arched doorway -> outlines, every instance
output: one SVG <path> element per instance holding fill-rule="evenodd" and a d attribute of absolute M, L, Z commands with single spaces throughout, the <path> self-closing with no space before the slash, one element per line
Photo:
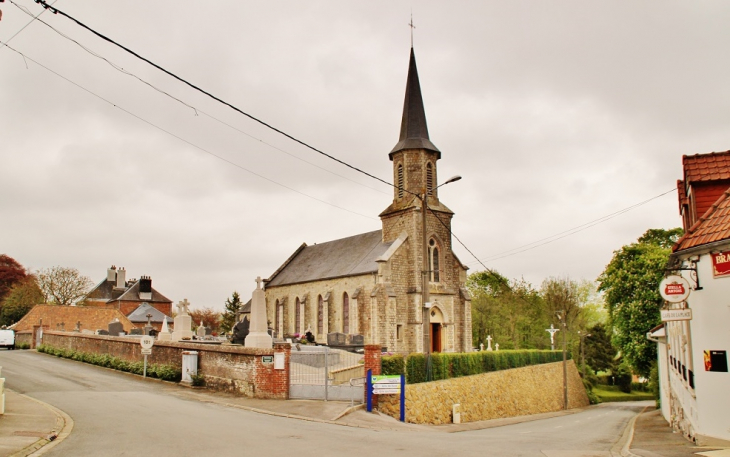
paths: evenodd
<path fill-rule="evenodd" d="M 435 306 L 431 308 L 430 315 L 430 329 L 431 351 L 433 353 L 442 352 L 443 348 L 442 342 L 443 340 L 442 329 L 442 325 L 444 321 L 444 315 L 438 307 Z"/>

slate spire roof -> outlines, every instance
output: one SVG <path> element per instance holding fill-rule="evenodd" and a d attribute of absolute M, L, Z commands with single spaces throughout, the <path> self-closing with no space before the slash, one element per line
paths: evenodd
<path fill-rule="evenodd" d="M 441 156 L 440 150 L 430 141 L 428 131 L 424 107 L 416 64 L 414 49 L 411 47 L 409 67 L 400 134 L 399 141 L 388 156 L 393 160 L 393 155 L 397 152 L 407 149 L 423 149 L 433 151 L 438 154 L 438 160 Z"/>

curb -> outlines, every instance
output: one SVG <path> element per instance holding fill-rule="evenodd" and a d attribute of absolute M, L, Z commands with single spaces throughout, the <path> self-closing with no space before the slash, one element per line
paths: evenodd
<path fill-rule="evenodd" d="M 645 406 L 642 410 L 631 419 L 627 425 L 621 437 L 615 442 L 610 451 L 612 456 L 633 457 L 640 457 L 630 451 L 630 447 L 632 443 L 636 422 L 641 414 L 643 414 L 650 406 Z"/>
<path fill-rule="evenodd" d="M 35 398 L 13 391 L 17 395 L 37 403 L 45 407 L 56 415 L 56 426 L 54 431 L 46 437 L 40 439 L 34 443 L 10 455 L 10 457 L 36 457 L 42 455 L 54 447 L 68 437 L 72 431 L 74 426 L 74 421 L 70 416 L 61 410 L 53 406 Z"/>

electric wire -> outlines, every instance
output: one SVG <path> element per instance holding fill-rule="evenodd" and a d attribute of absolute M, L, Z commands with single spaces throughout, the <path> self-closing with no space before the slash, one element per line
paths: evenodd
<path fill-rule="evenodd" d="M 199 150 L 233 166 L 269 182 L 306 197 L 358 216 L 372 220 L 378 220 L 370 216 L 359 213 L 323 200 L 295 189 L 244 167 L 230 160 L 200 146 L 132 112 L 88 89 L 55 71 L 11 46 L 6 43 L 0 42 L 0 44 L 5 44 L 6 47 L 55 75 L 61 78 L 93 96 L 137 119 Z"/>
<path fill-rule="evenodd" d="M 65 17 L 102 39 L 114 45 L 163 72 L 193 89 L 203 94 L 260 124 L 311 150 L 320 154 L 349 168 L 387 185 L 391 188 L 396 186 L 376 176 L 331 155 L 326 153 L 315 147 L 281 130 L 221 99 L 182 78 L 149 60 L 128 48 L 98 32 L 71 16 L 60 10 L 50 5 L 43 0 L 34 0 L 34 1 L 55 14 L 59 14 Z"/>
<path fill-rule="evenodd" d="M 31 24 L 34 20 L 38 20 L 39 16 L 45 13 L 46 9 L 42 10 L 39 14 L 34 16 L 27 8 L 23 7 L 21 9 L 32 17 L 32 19 L 22 27 L 18 31 L 5 41 L 5 43 L 9 43 L 11 41 Z M 0 50 L 7 45 L 5 44 L 0 45 Z M 54 0 L 51 5 L 55 4 L 57 0 Z M 15 6 L 21 8 L 17 4 Z"/>
<path fill-rule="evenodd" d="M 60 14 L 85 29 L 102 39 L 122 49 L 128 53 L 145 62 L 186 85 L 258 123 L 313 151 L 356 171 L 391 187 L 397 188 L 395 185 L 320 150 L 265 122 L 204 90 L 138 54 L 126 47 L 98 32 L 71 16 L 42 0 L 33 0 L 44 8 L 55 14 Z M 676 190 L 673 189 L 645 201 L 585 224 L 573 228 L 552 236 L 508 251 L 488 257 L 486 261 L 492 261 L 518 254 L 556 241 L 601 223 Z M 437 219 L 449 232 L 483 267 L 487 268 L 484 264 L 448 227 L 426 204 L 430 212 L 435 215 Z M 301 194 L 306 195 L 296 190 L 270 180 L 201 148 L 205 152 L 210 154 L 258 176 Z M 149 124 L 178 138 L 177 136 L 151 123 Z M 369 217 L 340 207 L 340 209 L 365 217 Z M 419 195 L 404 188 L 403 190 L 419 198 Z M 147 121 L 125 110 L 123 110 L 145 122 Z M 314 199 L 331 205 L 336 206 L 310 196 Z M 7 46 L 17 52 L 25 57 L 21 52 Z M 99 97 L 116 107 L 113 103 Z"/>
<path fill-rule="evenodd" d="M 484 262 L 490 262 L 515 255 L 537 248 L 580 232 L 599 224 L 607 221 L 646 204 L 661 197 L 676 191 L 676 187 L 660 194 L 615 212 L 589 222 L 576 226 L 572 228 L 527 244 L 496 254 L 483 258 Z M 484 265 L 480 259 L 479 261 L 480 264 Z"/>
<path fill-rule="evenodd" d="M 105 62 L 114 69 L 121 73 L 132 77 L 163 95 L 168 97 L 193 110 L 196 116 L 200 113 L 209 118 L 271 148 L 318 169 L 356 184 L 383 194 L 387 195 L 388 193 L 364 184 L 308 161 L 269 143 L 246 132 L 194 106 L 154 85 L 105 57 L 94 51 L 60 31 L 51 25 L 35 16 L 25 7 L 18 4 L 14 1 L 10 0 L 11 3 L 25 13 L 46 26 L 62 37 L 72 42 L 89 54 Z"/>

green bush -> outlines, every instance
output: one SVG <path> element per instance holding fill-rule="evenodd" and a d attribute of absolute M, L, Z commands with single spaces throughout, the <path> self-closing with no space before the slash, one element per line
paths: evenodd
<path fill-rule="evenodd" d="M 405 374 L 405 357 L 401 355 L 394 355 L 390 356 L 383 356 L 381 359 L 381 372 L 385 374 Z"/>
<path fill-rule="evenodd" d="M 631 393 L 632 389 L 632 374 L 630 369 L 626 363 L 621 363 L 616 370 L 615 375 L 615 382 L 621 391 L 625 393 Z"/>
<path fill-rule="evenodd" d="M 56 348 L 43 344 L 39 346 L 36 351 L 59 357 L 67 358 L 120 371 L 128 372 L 139 375 L 143 375 L 144 371 L 144 361 L 139 361 L 131 362 L 106 354 L 85 353 L 63 348 Z M 147 368 L 147 376 L 154 377 L 167 381 L 178 382 L 182 379 L 182 374 L 181 370 L 173 366 L 167 365 L 149 364 Z"/>
<path fill-rule="evenodd" d="M 16 349 L 20 349 L 22 350 L 26 349 L 30 349 L 30 344 L 28 343 L 16 343 L 15 348 Z"/>
<path fill-rule="evenodd" d="M 412 384 L 424 382 L 428 379 L 435 380 L 440 380 L 532 365 L 562 361 L 562 352 L 558 351 L 528 350 L 503 350 L 501 351 L 486 351 L 467 353 L 437 353 L 431 354 L 429 367 L 424 354 L 416 353 L 405 356 L 386 356 L 381 359 L 381 373 L 391 375 L 406 373 L 406 383 Z"/>

